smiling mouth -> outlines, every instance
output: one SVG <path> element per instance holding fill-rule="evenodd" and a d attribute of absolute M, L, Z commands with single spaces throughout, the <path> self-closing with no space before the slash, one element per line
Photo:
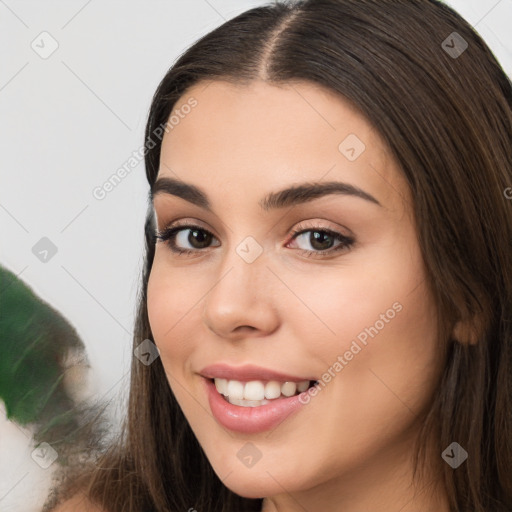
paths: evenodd
<path fill-rule="evenodd" d="M 255 380 L 244 382 L 236 380 L 218 378 L 208 379 L 214 383 L 218 393 L 228 402 L 233 405 L 244 407 L 256 407 L 264 405 L 274 401 L 289 398 L 297 395 L 307 390 L 318 383 L 318 381 L 308 380 L 298 382 L 288 381 L 284 382 Z"/>

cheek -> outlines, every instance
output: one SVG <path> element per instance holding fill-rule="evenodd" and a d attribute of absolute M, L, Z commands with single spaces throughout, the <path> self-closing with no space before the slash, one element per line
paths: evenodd
<path fill-rule="evenodd" d="M 361 346 L 373 339 L 381 339 L 392 330 L 390 326 L 406 335 L 408 330 L 413 330 L 417 334 L 428 332 L 435 328 L 435 310 L 431 299 L 424 288 L 425 274 L 421 256 L 417 247 L 408 245 L 408 239 L 404 236 L 400 243 L 385 243 L 363 250 L 346 260 L 340 268 L 327 268 L 316 271 L 313 280 L 309 274 L 296 281 L 294 292 L 306 302 L 308 307 L 318 321 L 309 314 L 309 325 L 312 325 L 317 334 L 311 333 L 310 339 L 314 341 L 314 348 L 317 353 L 327 354 L 348 350 L 353 340 L 357 340 Z M 296 316 L 304 319 L 297 333 L 297 339 L 305 339 L 306 315 Z"/>
<path fill-rule="evenodd" d="M 408 407 L 419 414 L 431 397 L 442 368 L 441 352 L 437 342 L 437 317 L 434 301 L 426 286 L 424 267 L 418 249 L 404 245 L 399 249 L 391 246 L 380 251 L 374 251 L 368 259 L 361 258 L 353 268 L 341 270 L 338 282 L 327 273 L 317 273 L 312 288 L 310 279 L 305 279 L 296 290 L 308 299 L 307 305 L 321 323 L 310 316 L 295 325 L 297 339 L 309 339 L 305 356 L 311 361 L 318 361 L 326 394 L 336 394 L 335 402 L 344 404 L 344 409 L 351 412 L 351 425 L 373 422 L 379 417 L 389 417 L 389 412 L 409 414 Z M 365 404 L 364 410 L 359 406 Z"/>
<path fill-rule="evenodd" d="M 340 429 L 344 437 L 351 439 L 356 453 L 365 453 L 371 447 L 376 450 L 405 440 L 405 433 L 419 419 L 430 403 L 443 367 L 437 342 L 435 312 L 426 299 L 425 290 L 419 287 L 412 293 L 395 296 L 400 304 L 393 318 L 380 323 L 375 313 L 385 312 L 385 308 L 373 309 L 363 329 L 353 324 L 352 332 L 364 333 L 366 342 L 362 344 L 356 335 L 343 340 L 337 353 L 343 356 L 342 369 L 325 389 L 330 395 L 330 400 L 340 405 L 338 413 L 338 425 L 343 425 Z"/>
<path fill-rule="evenodd" d="M 189 286 L 179 280 L 179 272 L 170 272 L 156 257 L 149 277 L 147 291 L 147 307 L 149 321 L 154 340 L 160 351 L 163 363 L 167 370 L 169 361 L 178 362 L 192 350 L 192 343 L 186 341 L 190 338 L 185 331 L 194 313 L 193 306 L 198 299 L 194 300 L 195 295 L 189 282 Z"/>
<path fill-rule="evenodd" d="M 197 302 L 197 293 L 193 292 L 189 277 L 186 284 L 180 277 L 185 273 L 174 272 L 156 257 L 148 280 L 147 297 L 148 316 L 154 341 L 159 350 L 162 364 L 170 387 L 186 417 L 193 423 L 208 421 L 208 418 L 201 415 L 202 409 L 198 409 L 195 401 L 191 399 L 190 391 L 186 391 L 187 387 L 187 374 L 189 370 L 189 362 L 195 349 L 193 340 L 194 334 L 190 330 L 191 322 L 197 325 L 194 319 L 194 306 Z"/>

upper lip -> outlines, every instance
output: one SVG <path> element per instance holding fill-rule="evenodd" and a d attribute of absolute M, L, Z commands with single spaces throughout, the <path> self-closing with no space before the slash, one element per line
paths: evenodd
<path fill-rule="evenodd" d="M 307 377 L 294 376 L 281 372 L 249 364 L 241 366 L 230 366 L 224 363 L 217 363 L 204 367 L 199 373 L 204 377 L 212 379 L 217 378 L 221 378 L 229 380 L 247 381 L 254 380 L 289 382 L 296 382 L 316 380 L 314 377 Z"/>

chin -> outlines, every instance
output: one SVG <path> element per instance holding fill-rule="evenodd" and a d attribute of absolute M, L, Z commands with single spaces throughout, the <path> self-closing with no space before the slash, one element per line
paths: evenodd
<path fill-rule="evenodd" d="M 231 475 L 225 479 L 224 484 L 234 493 L 244 498 L 255 499 L 259 499 L 283 493 L 283 487 L 289 492 L 294 489 L 290 489 L 286 482 L 281 487 L 268 473 L 260 474 L 262 473 L 253 474 L 249 471 L 246 477 L 236 476 Z M 279 476 L 277 481 L 280 481 Z"/>
<path fill-rule="evenodd" d="M 229 448 L 222 452 L 222 456 L 218 451 L 209 460 L 215 472 L 224 485 L 236 494 L 244 498 L 257 499 L 282 494 L 284 489 L 288 492 L 293 492 L 304 489 L 308 484 L 308 477 L 303 471 L 299 472 L 297 462 L 290 452 L 289 456 L 283 455 L 275 459 L 261 460 L 257 462 L 251 467 L 246 467 Z M 281 458 L 289 463 L 279 464 Z M 217 445 L 213 450 L 220 450 Z M 249 442 L 243 440 L 242 445 Z M 236 451 L 240 450 L 237 443 Z M 312 474 L 308 473 L 313 478 Z"/>

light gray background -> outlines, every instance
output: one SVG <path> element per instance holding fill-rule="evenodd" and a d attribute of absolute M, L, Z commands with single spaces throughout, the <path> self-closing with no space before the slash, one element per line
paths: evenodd
<path fill-rule="evenodd" d="M 92 367 L 91 392 L 96 399 L 113 399 L 112 420 L 118 421 L 127 389 L 135 304 L 143 253 L 143 221 L 146 209 L 147 185 L 142 161 L 103 201 L 93 198 L 92 190 L 101 185 L 141 147 L 147 111 L 155 88 L 176 57 L 201 36 L 246 9 L 267 3 L 262 1 L 236 0 L 38 1 L 0 0 L 0 222 L 2 238 L 0 263 L 18 275 L 71 321 L 85 342 Z M 19 430 L 4 422 L 0 437 L 0 511 L 37 510 L 33 482 L 39 482 L 42 495 L 51 470 L 41 470 L 30 457 L 31 449 L 28 436 L 16 437 Z M 453 0 L 446 2 L 456 8 L 483 36 L 508 74 L 512 76 L 512 0 Z M 58 252 L 45 263 L 36 258 L 31 249 L 43 236 L 51 239 Z M 45 60 L 30 45 L 39 45 L 40 51 L 51 49 L 51 37 L 59 44 L 57 50 Z M 40 36 L 45 30 L 52 36 Z"/>

